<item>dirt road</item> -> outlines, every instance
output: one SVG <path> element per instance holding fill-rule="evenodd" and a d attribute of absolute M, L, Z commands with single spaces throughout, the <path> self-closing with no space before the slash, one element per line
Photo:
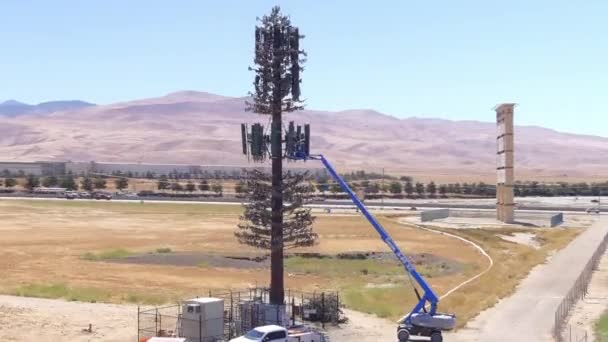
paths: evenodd
<path fill-rule="evenodd" d="M 513 295 L 500 301 L 497 305 L 483 312 L 466 326 L 466 328 L 446 336 L 446 340 L 451 342 L 496 341 L 551 341 L 551 330 L 554 320 L 554 313 L 562 298 L 568 291 L 603 238 L 608 232 L 608 217 L 604 216 L 578 237 L 568 246 L 554 255 L 547 263 L 534 268 L 527 278 L 521 283 Z"/>

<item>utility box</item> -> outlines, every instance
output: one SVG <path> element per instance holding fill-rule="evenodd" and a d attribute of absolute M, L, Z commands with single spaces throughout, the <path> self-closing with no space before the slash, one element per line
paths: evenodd
<path fill-rule="evenodd" d="M 180 336 L 185 338 L 190 341 L 203 342 L 212 342 L 223 339 L 224 329 L 224 303 L 223 299 L 206 297 L 187 300 L 182 302 L 182 312 L 180 320 Z"/>

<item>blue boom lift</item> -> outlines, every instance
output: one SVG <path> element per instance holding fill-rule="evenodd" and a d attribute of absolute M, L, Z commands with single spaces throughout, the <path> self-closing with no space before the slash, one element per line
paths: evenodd
<path fill-rule="evenodd" d="M 423 290 L 422 297 L 414 286 L 414 290 L 419 300 L 416 306 L 412 309 L 410 313 L 403 317 L 399 322 L 397 330 L 397 337 L 400 342 L 409 341 L 410 336 L 423 336 L 430 337 L 430 342 L 443 342 L 442 331 L 454 329 L 455 323 L 455 315 L 438 313 L 437 308 L 439 298 L 425 280 L 417 271 L 412 263 L 403 253 L 388 233 L 376 219 L 367 209 L 340 175 L 336 171 L 327 159 L 322 155 L 311 155 L 307 156 L 303 153 L 297 153 L 293 156 L 300 159 L 320 160 L 334 179 L 349 196 L 353 202 L 378 233 L 383 241 L 388 245 L 391 250 L 402 264 L 410 277 L 414 279 Z"/>
<path fill-rule="evenodd" d="M 419 301 L 413 309 L 398 322 L 397 337 L 400 342 L 409 341 L 411 336 L 418 336 L 429 337 L 431 342 L 443 342 L 442 331 L 451 330 L 455 325 L 455 315 L 436 312 L 439 298 L 425 280 L 417 271 L 411 261 L 402 252 L 388 233 L 357 197 L 353 191 L 323 155 L 313 155 L 309 154 L 310 146 L 310 125 L 304 125 L 304 132 L 299 125 L 296 130 L 292 121 L 285 136 L 286 150 L 286 157 L 293 160 L 320 160 L 333 178 L 349 196 L 353 202 L 371 224 L 398 259 L 404 267 L 409 277 L 415 281 L 421 288 L 423 292 L 422 296 L 414 285 L 414 291 Z M 263 127 L 258 124 L 250 135 L 245 124 L 242 125 L 243 151 L 248 156 L 250 152 L 255 159 L 263 156 L 266 152 L 266 143 L 270 140 L 263 132 Z"/>

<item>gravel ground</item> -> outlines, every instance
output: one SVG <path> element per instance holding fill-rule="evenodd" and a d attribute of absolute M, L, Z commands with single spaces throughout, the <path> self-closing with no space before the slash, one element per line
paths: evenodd
<path fill-rule="evenodd" d="M 396 323 L 372 315 L 350 310 L 344 310 L 345 314 L 349 319 L 349 322 L 338 327 L 329 327 L 327 328 L 331 341 L 344 342 L 348 341 L 367 342 L 392 342 L 396 341 Z"/>
<path fill-rule="evenodd" d="M 540 242 L 535 239 L 536 235 L 532 233 L 523 233 L 517 232 L 519 233 L 514 233 L 511 235 L 502 235 L 501 237 L 502 239 L 516 243 L 525 245 L 538 249 L 540 248 Z"/>
<path fill-rule="evenodd" d="M 13 341 L 26 342 L 41 341 L 42 336 L 44 341 L 55 342 L 93 342 L 136 341 L 137 333 L 137 307 L 132 305 L 95 304 L 91 303 L 70 302 L 58 300 L 5 296 L 0 296 L 0 341 L 13 342 Z M 92 333 L 84 332 L 83 329 L 87 329 L 92 323 Z"/>
<path fill-rule="evenodd" d="M 13 342 L 29 342 L 40 341 L 40 337 L 44 335 L 45 341 L 54 342 L 113 342 L 136 341 L 137 331 L 137 307 L 132 305 L 95 304 L 46 299 L 5 296 L 0 296 L 0 341 Z M 396 324 L 392 322 L 370 315 L 350 310 L 344 310 L 350 322 L 337 327 L 327 326 L 328 332 L 333 341 L 339 342 L 348 341 L 366 342 L 395 341 Z M 84 332 L 89 323 L 93 325 L 92 333 Z"/>

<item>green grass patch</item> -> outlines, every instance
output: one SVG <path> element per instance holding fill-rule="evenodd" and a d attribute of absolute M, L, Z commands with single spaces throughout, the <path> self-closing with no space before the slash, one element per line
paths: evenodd
<path fill-rule="evenodd" d="M 596 339 L 599 341 L 608 341 L 608 311 L 607 311 L 602 314 L 602 315 L 599 320 L 595 323 L 595 329 Z"/>
<path fill-rule="evenodd" d="M 121 248 L 117 248 L 96 253 L 90 252 L 85 253 L 81 255 L 81 259 L 89 261 L 101 261 L 123 259 L 134 255 L 137 253 Z M 168 254 L 173 253 L 173 249 L 166 247 L 160 247 L 148 253 L 153 254 Z"/>
<path fill-rule="evenodd" d="M 81 257 L 83 260 L 94 261 L 103 261 L 107 260 L 124 259 L 134 254 L 131 251 L 120 248 L 104 251 L 98 253 L 88 252 L 82 255 Z"/>
<path fill-rule="evenodd" d="M 122 301 L 135 304 L 148 305 L 160 305 L 170 302 L 169 298 L 163 296 L 147 294 L 135 294 L 131 293 L 127 295 L 122 297 Z"/>
<path fill-rule="evenodd" d="M 171 248 L 165 247 L 161 248 L 158 248 L 154 251 L 157 253 L 161 254 L 165 254 L 172 253 L 173 252 Z"/>
<path fill-rule="evenodd" d="M 202 268 L 210 268 L 210 267 L 209 263 L 205 261 L 202 261 L 197 264 L 197 267 Z"/>
<path fill-rule="evenodd" d="M 397 317 L 401 317 L 407 309 L 411 308 L 415 301 L 415 297 L 412 293 L 412 288 L 399 285 L 388 288 L 368 288 L 357 286 L 346 288 L 342 291 L 342 299 L 345 305 L 355 310 L 376 315 L 383 318 L 389 318 L 393 319 Z"/>
<path fill-rule="evenodd" d="M 105 302 L 109 301 L 111 297 L 110 293 L 102 289 L 79 287 L 70 287 L 62 283 L 58 283 L 49 285 L 41 284 L 34 284 L 24 285 L 14 289 L 11 294 L 24 297 L 48 298 L 53 299 L 60 298 L 72 301 L 78 301 L 95 303 L 96 302 Z"/>
<path fill-rule="evenodd" d="M 364 260 L 341 259 L 329 258 L 309 258 L 296 256 L 285 259 L 285 267 L 288 272 L 304 274 L 310 274 L 333 277 L 346 277 L 372 275 L 388 275 L 403 274 L 396 262 L 386 262 L 368 259 Z"/>
<path fill-rule="evenodd" d="M 64 299 L 70 301 L 77 301 L 94 303 L 101 302 L 118 302 L 116 301 L 145 305 L 161 305 L 177 299 L 175 298 L 170 298 L 165 295 L 131 293 L 123 295 L 118 294 L 114 295 L 108 291 L 99 288 L 79 287 L 69 286 L 63 283 L 54 283 L 52 284 L 30 284 L 21 286 L 12 290 L 10 294 L 17 296 L 53 299 Z"/>
<path fill-rule="evenodd" d="M 411 288 L 408 284 L 407 274 L 399 262 L 389 259 L 350 259 L 289 257 L 285 261 L 286 272 L 315 275 L 330 279 L 335 282 L 341 293 L 342 301 L 347 307 L 359 311 L 374 314 L 380 317 L 393 319 L 403 316 L 405 308 L 413 307 L 416 300 Z M 441 270 L 435 268 L 431 269 L 425 265 L 418 265 L 417 269 L 428 278 Z"/>

